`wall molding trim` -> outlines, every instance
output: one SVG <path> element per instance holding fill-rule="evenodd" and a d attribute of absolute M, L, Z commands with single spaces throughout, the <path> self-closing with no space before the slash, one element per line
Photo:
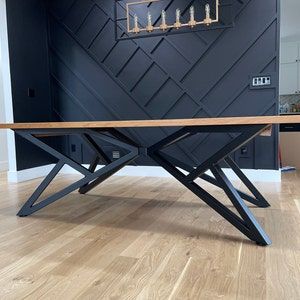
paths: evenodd
<path fill-rule="evenodd" d="M 10 64 L 9 47 L 8 38 L 6 6 L 6 1 L 0 0 L 0 37 L 1 41 L 0 45 L 1 59 L 1 65 L 0 72 L 2 72 L 2 80 L 4 101 L 5 113 L 5 122 L 12 123 L 14 122 L 13 106 L 12 101 L 12 96 Z M 9 170 L 16 172 L 17 170 L 16 154 L 15 143 L 15 136 L 13 131 L 7 129 L 7 138 L 8 158 Z"/>
<path fill-rule="evenodd" d="M 126 166 L 114 176 L 128 176 L 151 177 L 163 177 L 167 178 L 173 177 L 160 167 L 146 166 Z M 17 183 L 35 179 L 46 176 L 54 166 L 54 164 L 18 171 L 8 171 L 8 182 Z M 281 182 L 281 174 L 280 170 L 260 170 L 246 169 L 248 170 L 243 170 L 246 175 L 251 181 L 256 182 Z M 66 166 L 61 170 L 60 174 L 78 174 L 78 172 L 70 167 Z M 225 173 L 229 178 L 231 180 L 239 180 L 231 169 L 223 169 Z M 89 167 L 86 164 L 85 167 Z M 208 174 L 212 174 L 208 172 Z"/>

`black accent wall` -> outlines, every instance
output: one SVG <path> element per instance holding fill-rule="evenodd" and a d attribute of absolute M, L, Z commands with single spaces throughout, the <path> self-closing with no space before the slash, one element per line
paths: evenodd
<path fill-rule="evenodd" d="M 231 116 L 274 115 L 278 113 L 279 9 L 277 0 L 232 0 L 235 23 L 234 28 L 203 31 L 179 35 L 122 41 L 115 42 L 113 18 L 113 0 L 72 0 L 26 1 L 8 0 L 7 4 L 15 117 L 17 121 L 57 120 L 64 121 L 97 120 L 113 120 Z M 244 149 L 235 153 L 235 159 L 242 167 L 274 169 L 278 167 L 277 151 L 278 135 L 275 129 L 272 138 L 259 137 Z M 231 135 L 221 134 L 203 135 L 188 139 L 171 148 L 172 154 L 186 160 L 192 165 L 196 165 L 233 137 Z M 171 129 L 131 129 L 124 131 L 143 145 L 150 145 L 175 130 Z M 81 141 L 70 137 L 61 144 L 70 156 L 82 162 L 89 162 L 90 154 Z M 251 87 L 252 76 L 271 75 L 272 86 L 256 89 Z M 28 167 L 28 151 L 22 142 L 18 141 L 18 165 L 20 169 Z M 191 0 L 163 0 L 160 9 L 168 7 L 170 11 L 179 6 L 190 6 Z M 30 164 L 36 165 L 50 161 L 39 154 Z M 28 87 L 36 90 L 36 95 L 33 99 L 26 95 Z M 137 164 L 152 165 L 152 161 L 143 158 Z M 115 148 L 108 145 L 104 145 L 109 156 Z M 221 0 L 221 4 L 225 5 L 230 1 Z"/>
<path fill-rule="evenodd" d="M 45 2 L 37 0 L 29 0 L 23 1 L 9 0 L 6 2 L 7 10 L 8 34 L 9 41 L 10 61 L 14 117 L 14 122 L 29 122 L 50 121 L 52 112 L 48 55 L 47 22 L 47 15 Z M 52 162 L 52 158 L 16 135 L 16 146 L 17 164 L 18 170 L 44 165 Z"/>

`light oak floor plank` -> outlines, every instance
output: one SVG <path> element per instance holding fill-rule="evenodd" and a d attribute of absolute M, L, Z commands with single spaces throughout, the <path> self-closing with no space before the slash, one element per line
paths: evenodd
<path fill-rule="evenodd" d="M 0 174 L 0 299 L 163 299 L 276 299 L 300 299 L 300 172 L 283 174 L 282 183 L 256 183 L 258 187 L 272 205 L 266 209 L 249 206 L 274 242 L 270 247 L 260 247 L 250 241 L 174 179 L 165 178 L 113 177 L 86 195 L 74 193 L 27 218 L 17 218 L 15 214 L 41 180 L 34 180 L 18 184 L 8 184 L 4 172 Z M 79 178 L 76 174 L 58 177 L 44 194 L 46 196 Z M 209 184 L 198 181 L 229 207 L 233 209 L 223 192 Z M 246 192 L 244 187 L 237 181 L 236 186 Z"/>

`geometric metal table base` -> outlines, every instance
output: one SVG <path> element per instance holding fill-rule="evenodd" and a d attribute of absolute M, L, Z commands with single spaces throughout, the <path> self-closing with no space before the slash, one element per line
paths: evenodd
<path fill-rule="evenodd" d="M 263 246 L 271 244 L 270 239 L 245 203 L 245 201 L 262 208 L 270 206 L 267 201 L 244 174 L 230 157 L 234 152 L 267 129 L 269 125 L 241 125 L 184 127 L 150 147 L 146 148 L 138 145 L 128 137 L 114 128 L 102 129 L 27 129 L 15 130 L 19 135 L 50 154 L 58 160 L 56 164 L 18 213 L 18 216 L 23 217 L 30 215 L 35 212 L 77 190 L 82 194 L 87 193 L 124 167 L 132 162 L 142 155 L 146 155 L 150 157 L 208 205 L 250 239 Z M 191 166 L 167 154 L 167 147 L 192 136 L 204 132 L 208 133 L 215 132 L 226 132 L 238 135 L 219 150 L 198 166 Z M 39 139 L 45 136 L 64 136 L 67 135 L 75 135 L 80 136 L 85 144 L 94 152 L 95 156 L 89 168 L 85 167 Z M 68 165 L 82 174 L 83 178 L 48 197 L 39 201 L 41 195 L 64 166 Z M 203 188 L 195 181 L 198 177 L 222 189 L 235 207 L 237 214 L 232 211 Z M 124 149 L 128 152 L 119 159 L 112 161 L 103 151 L 96 141 L 98 139 Z M 226 163 L 253 195 L 248 194 L 236 189 L 229 180 L 220 167 L 220 163 Z M 107 164 L 97 171 L 96 169 L 100 161 Z M 209 169 L 213 176 L 205 174 Z"/>

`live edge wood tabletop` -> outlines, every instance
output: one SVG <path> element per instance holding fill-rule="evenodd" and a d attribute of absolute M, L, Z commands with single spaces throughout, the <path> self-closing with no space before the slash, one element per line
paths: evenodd
<path fill-rule="evenodd" d="M 37 189 L 19 211 L 18 216 L 25 217 L 30 215 L 61 199 L 67 195 L 77 190 L 82 194 L 87 193 L 127 165 L 132 163 L 141 156 L 149 156 L 155 163 L 163 168 L 188 189 L 251 240 L 262 246 L 271 245 L 271 240 L 245 203 L 249 202 L 257 207 L 266 208 L 270 206 L 268 202 L 264 197 L 249 180 L 232 158 L 232 154 L 238 149 L 259 135 L 271 135 L 272 125 L 285 124 L 300 124 L 300 116 L 291 115 L 289 116 L 265 116 L 243 117 L 209 118 L 152 120 L 108 121 L 29 123 L 0 124 L 0 129 L 12 129 L 19 135 L 36 146 L 47 152 L 57 159 L 57 163 Z M 240 133 L 229 141 L 219 150 L 215 153 L 209 153 L 209 157 L 199 165 L 191 165 L 186 161 L 182 161 L 165 151 L 169 146 L 192 136 L 204 132 L 211 133 L 215 132 Z M 52 135 L 78 135 L 96 156 L 88 169 L 59 150 L 53 148 L 40 138 Z M 162 139 L 151 146 L 140 145 L 138 141 L 135 141 L 117 129 L 122 128 L 142 128 L 144 127 L 178 127 L 177 131 Z M 42 194 L 65 164 L 82 174 L 83 178 L 55 193 L 42 201 L 38 201 Z M 223 190 L 236 209 L 237 215 L 217 199 L 195 179 L 200 178 Z M 116 160 L 110 159 L 97 142 L 98 139 L 124 149 L 126 154 Z M 251 193 L 251 195 L 235 188 L 221 168 L 221 163 L 226 165 L 232 170 Z M 100 162 L 106 163 L 102 168 L 96 169 Z M 212 176 L 206 172 L 211 170 Z"/>

